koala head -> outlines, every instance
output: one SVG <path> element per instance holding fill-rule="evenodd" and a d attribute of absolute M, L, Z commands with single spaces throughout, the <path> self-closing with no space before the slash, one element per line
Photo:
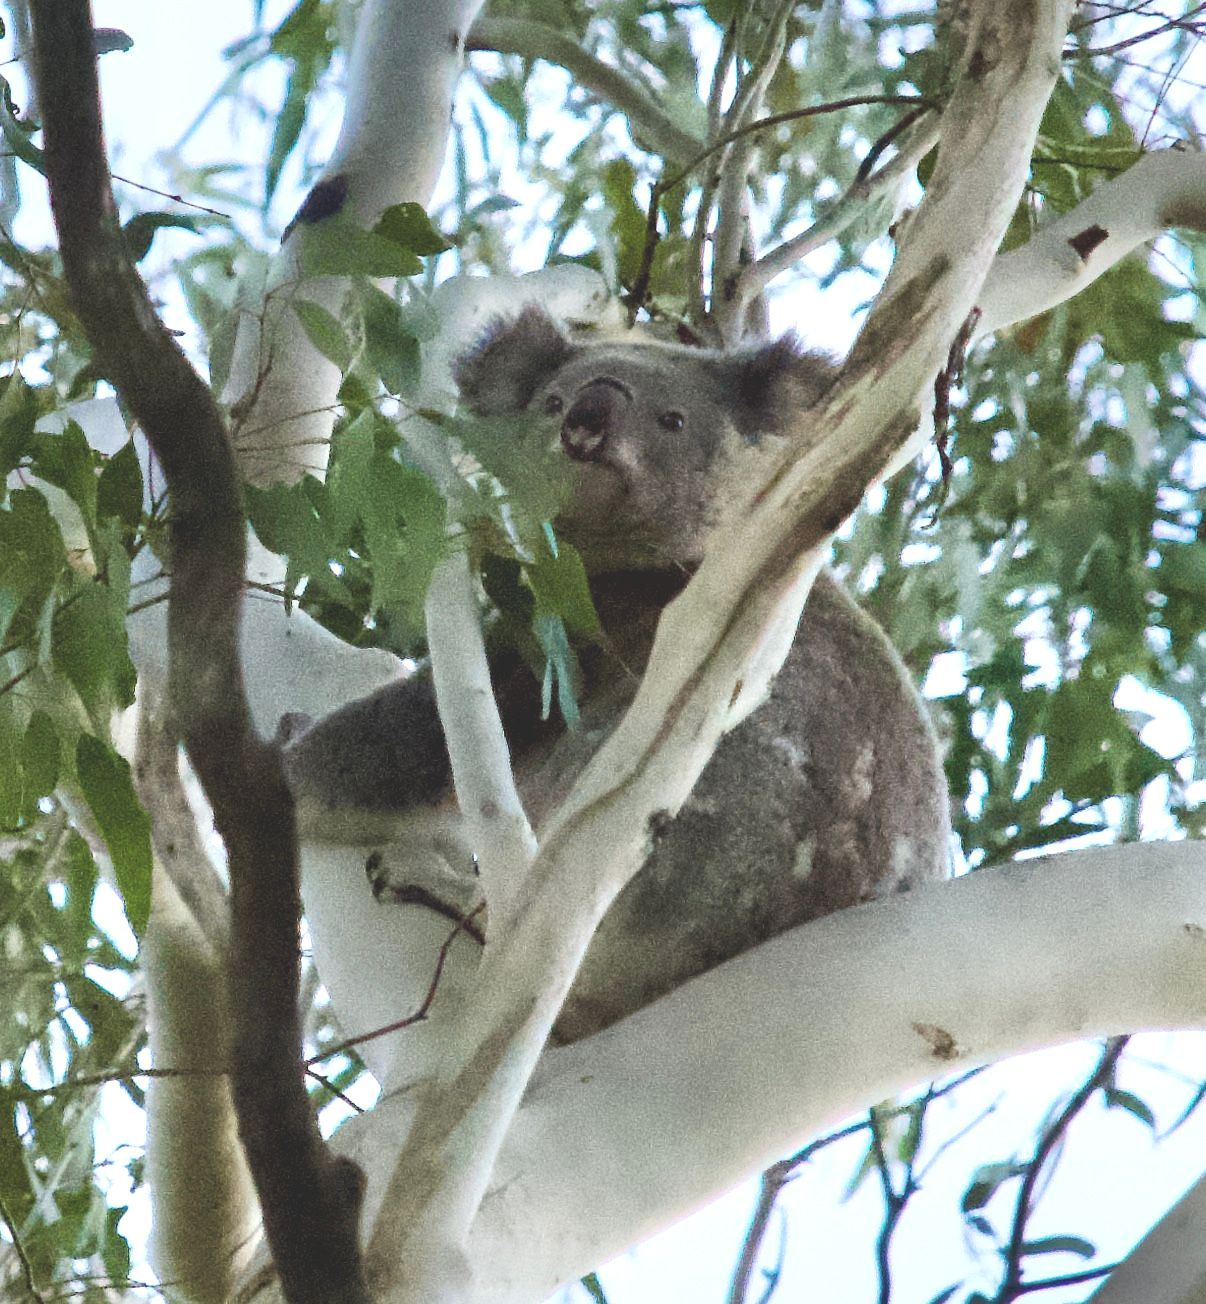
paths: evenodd
<path fill-rule="evenodd" d="M 791 431 L 800 411 L 816 401 L 833 376 L 833 363 L 819 355 L 804 352 L 793 336 L 728 353 L 657 342 L 639 336 L 587 339 L 571 337 L 539 307 L 527 306 L 515 318 L 495 320 L 472 350 L 456 361 L 454 373 L 467 407 L 481 416 L 528 413 L 549 425 L 550 435 L 577 470 L 577 484 L 556 522 L 559 532 L 579 549 L 592 572 L 633 568 L 692 566 L 700 561 L 709 534 L 723 514 L 742 499 L 742 488 L 761 482 L 763 439 Z"/>

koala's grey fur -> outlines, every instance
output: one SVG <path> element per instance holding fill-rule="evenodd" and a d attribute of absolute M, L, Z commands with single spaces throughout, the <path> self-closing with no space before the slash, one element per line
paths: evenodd
<path fill-rule="evenodd" d="M 557 1040 L 571 1041 L 599 1030 L 682 983 L 784 929 L 943 874 L 949 835 L 947 796 L 938 748 L 923 707 L 887 638 L 826 571 L 815 582 L 794 642 L 767 701 L 724 738 L 677 818 L 653 822 L 647 862 L 606 914 L 555 1028 Z M 787 339 L 741 352 L 718 353 L 664 344 L 573 340 L 539 309 L 497 323 L 456 366 L 465 403 L 479 414 L 532 412 L 578 468 L 577 484 L 555 527 L 584 554 L 604 632 L 599 642 L 581 646 L 580 729 L 539 721 L 539 690 L 517 654 L 497 654 L 490 663 L 520 788 L 534 826 L 557 804 L 634 697 L 662 610 L 685 583 L 718 520 L 745 502 L 764 440 L 771 444 L 828 385 L 833 365 Z M 379 847 L 417 830 L 454 883 L 452 914 L 474 903 L 471 851 L 458 836 L 447 758 L 429 677 L 421 673 L 338 712 L 305 733 L 286 750 L 305 835 L 361 841 Z"/>

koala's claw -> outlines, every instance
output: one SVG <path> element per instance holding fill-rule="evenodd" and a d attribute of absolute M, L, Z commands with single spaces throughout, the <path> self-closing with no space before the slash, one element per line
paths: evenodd
<path fill-rule="evenodd" d="M 481 945 L 485 943 L 484 930 L 470 912 L 476 913 L 476 907 L 465 908 L 429 887 L 415 881 L 408 875 L 405 880 L 398 878 L 399 867 L 390 865 L 382 851 L 378 848 L 369 854 L 365 862 L 365 871 L 375 902 L 384 905 L 418 905 L 430 910 L 459 925 L 462 931 Z"/>

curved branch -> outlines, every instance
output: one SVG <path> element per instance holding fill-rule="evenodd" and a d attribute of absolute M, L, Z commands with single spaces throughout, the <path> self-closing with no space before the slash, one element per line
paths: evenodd
<path fill-rule="evenodd" d="M 974 331 L 977 338 L 1045 311 L 1074 296 L 1138 246 L 1171 227 L 1183 227 L 1199 232 L 1206 231 L 1206 154 L 1186 149 L 1172 149 L 1144 155 L 1125 173 L 1099 186 L 1092 195 L 1066 214 L 1039 230 L 1025 245 L 996 257 L 979 299 L 981 318 Z"/>
<path fill-rule="evenodd" d="M 196 923 L 205 942 L 224 967 L 229 962 L 230 938 L 229 902 L 226 889 L 205 848 L 195 814 L 190 805 L 179 773 L 179 743 L 162 706 L 156 686 L 140 679 L 134 773 L 139 799 L 151 817 L 153 843 L 156 859 Z"/>
<path fill-rule="evenodd" d="M 1190 1188 L 1114 1271 L 1100 1289 L 1091 1296 L 1090 1304 L 1198 1304 L 1206 1296 L 1206 1181 L 1206 1175 Z"/>
<path fill-rule="evenodd" d="M 332 1159 L 320 1139 L 303 1084 L 300 1059 L 301 1031 L 297 1008 L 297 852 L 292 803 L 278 750 L 263 743 L 251 727 L 239 654 L 238 629 L 245 555 L 245 520 L 233 458 L 222 418 L 210 393 L 157 317 L 127 252 L 114 205 L 103 146 L 93 29 L 87 0 L 34 0 L 31 9 L 44 126 L 46 171 L 66 279 L 99 368 L 132 410 L 163 468 L 170 495 L 173 580 L 169 604 L 169 687 L 172 710 L 227 847 L 233 888 L 232 990 L 235 1030 L 233 1082 L 242 1135 L 265 1213 L 268 1235 L 292 1299 L 364 1300 L 355 1235 L 359 1193 L 345 1162 Z"/>
<path fill-rule="evenodd" d="M 993 868 L 827 917 L 793 930 L 700 977 L 602 1034 L 546 1055 L 506 1142 L 468 1246 L 477 1304 L 527 1304 L 684 1216 L 838 1121 L 938 1074 L 1065 1042 L 1140 1029 L 1200 1027 L 1206 991 L 1206 844 L 1182 842 L 1087 849 Z M 366 1208 L 373 1209 L 389 1176 L 388 1148 L 413 1119 L 415 1093 L 403 1090 L 337 1134 L 335 1146 L 364 1164 L 369 1180 Z M 1196 1295 L 1138 1293 L 1107 1297 L 1112 1304 L 1188 1304 Z M 566 1147 L 566 1137 L 587 1137 L 591 1144 Z M 1206 1209 L 1205 1182 L 1193 1210 Z"/>
<path fill-rule="evenodd" d="M 584 87 L 619 110 L 627 118 L 633 137 L 645 142 L 664 158 L 681 163 L 698 153 L 704 143 L 700 138 L 679 127 L 644 88 L 621 71 L 587 51 L 574 39 L 542 23 L 520 19 L 484 17 L 478 19 L 470 30 L 466 43 L 467 51 L 491 51 L 556 64 L 570 73 L 576 85 Z"/>

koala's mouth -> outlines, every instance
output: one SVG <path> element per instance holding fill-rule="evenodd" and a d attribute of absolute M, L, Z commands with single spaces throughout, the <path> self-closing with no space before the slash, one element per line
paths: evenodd
<path fill-rule="evenodd" d="M 570 501 L 558 516 L 566 523 L 583 522 L 598 523 L 604 513 L 613 512 L 630 496 L 631 486 L 626 469 L 611 460 L 604 454 L 592 462 L 579 464 L 577 481 Z"/>

